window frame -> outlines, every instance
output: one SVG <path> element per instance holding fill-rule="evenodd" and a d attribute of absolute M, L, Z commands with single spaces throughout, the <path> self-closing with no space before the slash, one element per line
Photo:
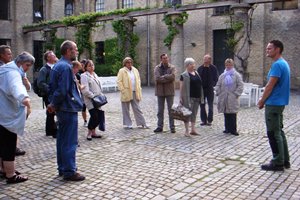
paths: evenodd
<path fill-rule="evenodd" d="M 134 4 L 133 0 L 122 0 L 122 8 L 133 8 Z"/>
<path fill-rule="evenodd" d="M 74 15 L 74 0 L 65 0 L 64 12 L 65 16 L 70 16 Z M 71 8 L 67 8 L 68 5 L 71 5 Z"/>
<path fill-rule="evenodd" d="M 43 20 L 44 20 L 44 1 L 42 0 L 34 0 L 32 1 L 33 11 L 33 23 L 37 23 Z M 39 16 L 36 15 L 40 14 L 39 15 Z"/>
<path fill-rule="evenodd" d="M 10 20 L 10 0 L 4 0 L 6 1 L 1 0 L 2 4 L 3 2 L 3 7 L 1 3 L 0 6 L 0 7 L 4 9 L 2 10 L 0 10 L 4 12 L 2 13 L 4 14 L 0 13 L 0 20 Z"/>
<path fill-rule="evenodd" d="M 104 4 L 104 0 L 95 0 L 95 12 L 104 12 L 105 8 Z"/>

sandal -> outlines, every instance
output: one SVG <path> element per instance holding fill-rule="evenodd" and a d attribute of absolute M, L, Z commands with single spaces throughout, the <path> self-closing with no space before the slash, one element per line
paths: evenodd
<path fill-rule="evenodd" d="M 6 177 L 6 173 L 2 171 L 0 171 L 0 178 L 7 179 Z M 18 171 L 16 170 L 15 170 L 15 174 L 18 175 L 22 174 Z"/>
<path fill-rule="evenodd" d="M 20 175 L 14 175 L 14 176 L 10 178 L 6 178 L 8 179 L 6 180 L 7 184 L 12 184 L 17 183 L 24 182 L 28 180 L 28 178 Z"/>

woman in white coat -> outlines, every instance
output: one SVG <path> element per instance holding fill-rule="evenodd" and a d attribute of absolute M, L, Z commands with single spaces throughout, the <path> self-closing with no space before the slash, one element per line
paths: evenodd
<path fill-rule="evenodd" d="M 99 78 L 95 72 L 94 71 L 95 68 L 92 60 L 87 60 L 84 66 L 85 71 L 81 76 L 81 82 L 82 88 L 81 92 L 82 92 L 84 98 L 84 102 L 90 114 L 90 118 L 88 124 L 88 129 L 87 140 L 92 140 L 92 138 L 100 138 L 103 136 L 96 134 L 96 128 L 101 122 L 100 123 L 99 113 L 102 107 L 98 108 L 94 108 L 92 101 L 93 96 L 94 97 L 102 94 L 101 86 Z"/>
<path fill-rule="evenodd" d="M 239 135 L 237 131 L 237 113 L 239 109 L 240 105 L 239 98 L 243 91 L 243 83 L 241 75 L 234 69 L 234 61 L 229 58 L 225 60 L 225 70 L 220 76 L 217 83 L 215 88 L 216 90 L 216 94 L 218 97 L 218 113 L 224 113 L 224 119 L 225 129 L 222 133 L 230 133 L 237 136 Z"/>

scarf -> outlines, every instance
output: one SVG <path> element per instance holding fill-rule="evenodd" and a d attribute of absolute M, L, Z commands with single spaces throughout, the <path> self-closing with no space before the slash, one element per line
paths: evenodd
<path fill-rule="evenodd" d="M 225 76 L 224 81 L 226 87 L 231 88 L 233 87 L 233 77 L 232 77 L 235 71 L 233 67 L 232 69 L 228 70 L 225 69 L 224 72 Z"/>

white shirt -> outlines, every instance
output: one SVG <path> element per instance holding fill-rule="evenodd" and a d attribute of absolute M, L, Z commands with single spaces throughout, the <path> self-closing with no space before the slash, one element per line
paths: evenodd
<path fill-rule="evenodd" d="M 126 69 L 128 74 L 131 80 L 132 88 L 133 91 L 135 91 L 136 87 L 136 82 L 134 73 L 132 69 L 130 71 L 127 67 Z"/>

